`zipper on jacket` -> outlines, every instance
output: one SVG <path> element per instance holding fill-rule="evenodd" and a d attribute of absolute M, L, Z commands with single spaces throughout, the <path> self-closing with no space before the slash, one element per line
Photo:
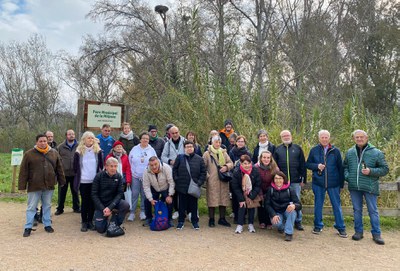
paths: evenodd
<path fill-rule="evenodd" d="M 287 169 L 288 175 L 287 177 L 289 182 L 291 182 L 290 174 L 289 163 L 289 146 L 285 146 L 286 148 L 286 157 Z"/>
<path fill-rule="evenodd" d="M 328 179 L 327 163 L 327 157 L 331 151 L 333 151 L 334 148 L 330 148 L 325 155 L 325 151 L 324 154 L 324 161 L 325 169 L 324 167 L 325 175 L 325 186 L 326 190 L 328 187 L 328 183 L 327 185 Z"/>
<path fill-rule="evenodd" d="M 366 151 L 369 146 L 367 145 L 362 152 L 360 158 L 358 162 L 357 169 L 357 180 L 356 178 L 357 182 L 356 181 L 357 185 L 357 189 L 359 190 L 360 189 L 359 186 L 359 177 L 360 167 L 362 160 L 364 152 Z M 358 158 L 358 154 L 357 149 L 355 149 L 357 156 Z"/>

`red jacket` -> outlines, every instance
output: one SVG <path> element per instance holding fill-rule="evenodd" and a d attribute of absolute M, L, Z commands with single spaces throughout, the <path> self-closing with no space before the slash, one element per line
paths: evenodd
<path fill-rule="evenodd" d="M 128 155 L 127 154 L 123 154 L 121 157 L 122 165 L 122 171 L 127 183 L 131 184 L 132 182 L 132 176 L 131 167 L 129 161 Z M 108 154 L 105 160 L 106 162 L 108 158 L 113 157 L 115 158 L 111 151 L 111 153 L 109 154 Z"/>

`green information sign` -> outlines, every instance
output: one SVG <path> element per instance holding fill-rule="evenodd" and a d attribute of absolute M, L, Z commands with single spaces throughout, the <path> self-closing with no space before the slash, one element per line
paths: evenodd
<path fill-rule="evenodd" d="M 11 161 L 11 166 L 19 166 L 21 164 L 23 156 L 23 149 L 18 148 L 14 148 L 13 150 L 12 148 Z"/>

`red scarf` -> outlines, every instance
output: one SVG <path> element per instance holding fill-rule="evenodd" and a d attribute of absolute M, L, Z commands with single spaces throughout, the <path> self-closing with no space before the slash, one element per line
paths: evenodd
<path fill-rule="evenodd" d="M 250 175 L 252 171 L 253 167 L 252 165 L 249 171 L 247 171 L 241 166 L 243 165 L 240 165 L 240 169 L 243 174 L 246 174 L 250 176 Z"/>

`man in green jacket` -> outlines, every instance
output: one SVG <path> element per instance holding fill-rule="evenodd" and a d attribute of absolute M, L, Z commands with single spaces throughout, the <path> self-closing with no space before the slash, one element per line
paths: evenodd
<path fill-rule="evenodd" d="M 371 231 L 374 241 L 378 244 L 383 245 L 384 241 L 381 236 L 379 216 L 377 205 L 377 199 L 379 195 L 379 177 L 384 176 L 388 173 L 389 170 L 383 153 L 374 146 L 368 142 L 368 136 L 366 132 L 362 130 L 355 130 L 352 135 L 355 142 L 355 145 L 347 151 L 344 162 L 344 169 L 345 179 L 348 183 L 348 189 L 349 189 L 354 211 L 354 223 L 355 233 L 352 237 L 353 240 L 358 241 L 363 238 L 363 224 L 362 220 L 363 198 L 364 196 L 366 202 L 372 228 Z"/>

